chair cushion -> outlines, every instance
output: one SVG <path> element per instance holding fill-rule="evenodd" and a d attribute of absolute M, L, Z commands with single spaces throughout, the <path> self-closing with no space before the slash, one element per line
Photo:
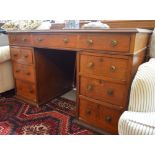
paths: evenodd
<path fill-rule="evenodd" d="M 2 63 L 6 61 L 10 60 L 10 50 L 9 46 L 1 46 L 0 49 L 0 63 Z"/>
<path fill-rule="evenodd" d="M 139 66 L 138 70 L 132 83 L 131 88 L 130 94 L 129 105 L 128 109 L 129 111 L 146 112 L 155 112 L 155 58 L 151 58 L 149 62 L 143 63 L 143 64 Z"/>
<path fill-rule="evenodd" d="M 121 116 L 118 123 L 118 130 L 119 134 L 124 135 L 155 135 L 155 113 L 153 112 L 135 112 L 125 111 Z"/>

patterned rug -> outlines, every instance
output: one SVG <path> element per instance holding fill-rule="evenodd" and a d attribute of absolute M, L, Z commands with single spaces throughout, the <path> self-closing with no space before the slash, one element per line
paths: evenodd
<path fill-rule="evenodd" d="M 76 103 L 60 97 L 56 99 L 52 100 L 46 104 L 39 107 L 40 108 L 34 107 L 33 107 L 25 103 L 21 102 L 16 99 L 12 97 L 8 98 L 0 98 L 0 135 L 87 135 L 96 134 L 96 133 L 85 128 L 79 125 L 74 121 L 74 117 L 76 110 Z"/>

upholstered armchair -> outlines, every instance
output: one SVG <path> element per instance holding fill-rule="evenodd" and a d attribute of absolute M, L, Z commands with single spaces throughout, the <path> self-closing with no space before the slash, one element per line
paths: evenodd
<path fill-rule="evenodd" d="M 155 134 L 155 58 L 151 58 L 149 62 L 145 63 L 140 66 L 134 79 L 131 88 L 130 100 L 128 110 L 123 113 L 119 120 L 118 128 L 119 134 L 123 134 L 127 135 L 136 134 L 136 135 L 141 134 Z"/>
<path fill-rule="evenodd" d="M 10 49 L 8 45 L 8 40 L 7 35 L 3 34 L 0 34 L 0 93 L 1 93 L 5 92 L 14 88 L 14 81 L 13 77 L 12 68 L 10 57 Z"/>
<path fill-rule="evenodd" d="M 119 134 L 124 135 L 155 135 L 155 32 L 154 30 L 152 37 L 150 49 L 150 55 L 151 59 L 147 62 L 139 66 L 138 70 L 136 74 L 132 83 L 131 88 L 130 94 L 128 111 L 125 111 L 121 116 L 119 120 L 118 127 Z"/>

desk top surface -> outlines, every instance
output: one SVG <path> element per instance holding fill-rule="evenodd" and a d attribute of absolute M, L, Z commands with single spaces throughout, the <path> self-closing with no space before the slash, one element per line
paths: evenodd
<path fill-rule="evenodd" d="M 71 29 L 55 30 L 50 29 L 52 30 L 19 30 L 7 31 L 7 33 L 116 33 L 114 32 L 119 33 L 117 32 L 122 33 L 120 32 L 125 33 L 123 32 L 129 33 L 127 32 L 132 33 L 139 33 L 137 32 L 144 33 L 152 33 L 152 30 L 146 29 L 130 28 L 110 28 L 106 29 Z"/>

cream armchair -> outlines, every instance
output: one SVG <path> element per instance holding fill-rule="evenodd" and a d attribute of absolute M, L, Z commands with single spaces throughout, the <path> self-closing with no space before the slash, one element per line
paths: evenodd
<path fill-rule="evenodd" d="M 10 57 L 10 49 L 8 45 L 7 38 L 7 36 L 3 34 L 1 34 L 0 37 L 0 93 L 1 93 L 5 92 L 14 88 L 14 81 L 13 77 L 12 68 Z M 3 46 L 4 45 L 6 46 Z"/>
<path fill-rule="evenodd" d="M 124 135 L 151 135 L 149 134 L 154 135 L 155 133 L 155 58 L 151 58 L 148 62 L 145 63 L 140 66 L 132 83 L 130 97 L 128 111 L 125 111 L 121 116 L 119 120 L 118 127 L 119 134 Z"/>

